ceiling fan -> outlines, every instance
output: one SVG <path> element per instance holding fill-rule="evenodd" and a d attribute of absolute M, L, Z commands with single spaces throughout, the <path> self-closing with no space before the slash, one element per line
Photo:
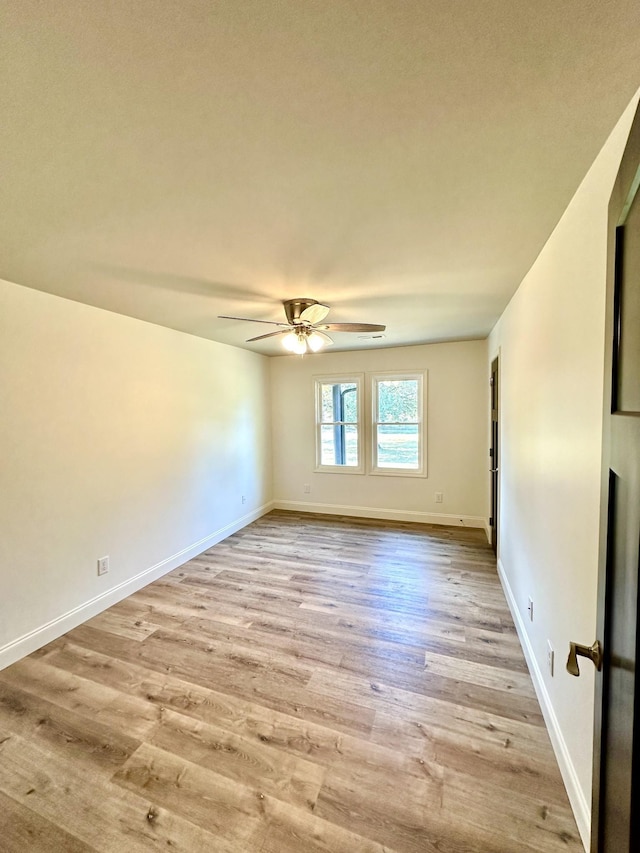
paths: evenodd
<path fill-rule="evenodd" d="M 251 338 L 246 342 L 253 342 L 276 336 L 283 336 L 282 343 L 287 350 L 301 356 L 310 350 L 316 352 L 326 345 L 331 345 L 334 340 L 325 332 L 382 332 L 386 329 L 385 325 L 362 323 L 322 323 L 331 308 L 313 299 L 304 298 L 288 299 L 283 304 L 287 323 L 219 315 L 219 319 L 226 319 L 267 324 L 283 327 L 281 329 Z"/>

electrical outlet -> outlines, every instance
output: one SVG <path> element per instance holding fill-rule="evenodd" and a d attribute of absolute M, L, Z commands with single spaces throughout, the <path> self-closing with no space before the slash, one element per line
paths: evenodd
<path fill-rule="evenodd" d="M 534 606 L 532 598 L 528 598 L 528 601 L 527 610 L 529 614 L 529 618 L 532 623 L 534 619 Z"/>
<path fill-rule="evenodd" d="M 97 574 L 100 576 L 108 573 L 109 569 L 109 557 L 98 558 L 97 565 Z"/>
<path fill-rule="evenodd" d="M 303 487 L 303 493 L 306 494 L 310 494 L 311 490 L 310 488 L 310 484 L 304 484 Z"/>
<path fill-rule="evenodd" d="M 554 650 L 551 644 L 551 640 L 547 640 L 547 668 L 549 673 L 552 678 L 554 674 Z"/>
<path fill-rule="evenodd" d="M 435 503 L 443 503 L 443 493 L 441 492 L 436 492 L 435 495 Z"/>
<path fill-rule="evenodd" d="M 242 494 L 241 499 L 242 504 L 245 504 L 246 502 L 246 496 Z"/>

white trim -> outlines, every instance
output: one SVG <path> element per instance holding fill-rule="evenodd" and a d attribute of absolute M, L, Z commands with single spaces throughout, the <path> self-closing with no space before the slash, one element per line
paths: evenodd
<path fill-rule="evenodd" d="M 282 500 L 274 500 L 274 508 L 292 511 L 358 517 L 387 520 L 403 521 L 438 525 L 479 528 L 485 529 L 486 520 L 480 517 L 439 513 L 428 513 L 416 511 L 379 508 Z"/>
<path fill-rule="evenodd" d="M 580 784 L 556 715 L 522 618 L 520 613 L 501 559 L 497 560 L 498 573 L 519 637 L 555 754 L 573 811 L 585 851 L 590 850 L 591 822 L 591 810 Z"/>
<path fill-rule="evenodd" d="M 273 502 L 269 502 L 221 528 L 208 536 L 172 555 L 82 604 L 0 648 L 0 671 L 76 627 L 111 606 L 186 562 L 267 513 L 274 508 Z"/>

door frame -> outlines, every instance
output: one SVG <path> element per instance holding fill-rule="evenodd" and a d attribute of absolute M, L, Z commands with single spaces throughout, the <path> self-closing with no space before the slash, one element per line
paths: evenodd
<path fill-rule="evenodd" d="M 611 414 L 616 411 L 613 384 L 617 357 L 618 333 L 616 322 L 618 307 L 616 303 L 616 284 L 618 276 L 618 264 L 616 230 L 626 214 L 625 205 L 630 206 L 640 173 L 640 108 L 638 108 L 631 129 L 609 204 L 608 214 L 604 376 L 600 522 L 596 635 L 603 647 L 603 660 L 602 671 L 596 673 L 595 688 L 592 794 L 591 835 L 591 853 L 601 853 L 603 826 L 600 816 L 604 793 L 602 783 L 606 767 L 607 710 L 609 661 L 608 637 L 611 600 L 607 593 L 608 569 L 612 552 L 610 496 Z M 640 784 L 640 745 L 634 737 L 632 791 L 638 791 Z M 636 702 L 632 724 L 634 732 L 640 731 L 640 711 Z M 639 696 L 640 680 L 635 678 L 635 695 Z"/>
<path fill-rule="evenodd" d="M 499 518 L 499 481 L 500 441 L 499 398 L 499 374 L 500 356 L 499 352 L 491 362 L 490 373 L 490 446 L 489 450 L 490 468 L 490 514 L 489 523 L 491 534 L 491 545 L 494 552 L 498 556 Z"/>

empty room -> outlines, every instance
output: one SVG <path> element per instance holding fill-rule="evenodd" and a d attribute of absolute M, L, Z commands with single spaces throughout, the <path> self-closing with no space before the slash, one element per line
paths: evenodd
<path fill-rule="evenodd" d="M 108 0 L 5 0 L 0 6 L 0 582 L 0 853 L 110 853 L 170 850 L 192 853 L 628 853 L 640 849 L 637 655 L 640 470 L 640 6 L 632 0 L 446 3 L 441 0 Z"/>

